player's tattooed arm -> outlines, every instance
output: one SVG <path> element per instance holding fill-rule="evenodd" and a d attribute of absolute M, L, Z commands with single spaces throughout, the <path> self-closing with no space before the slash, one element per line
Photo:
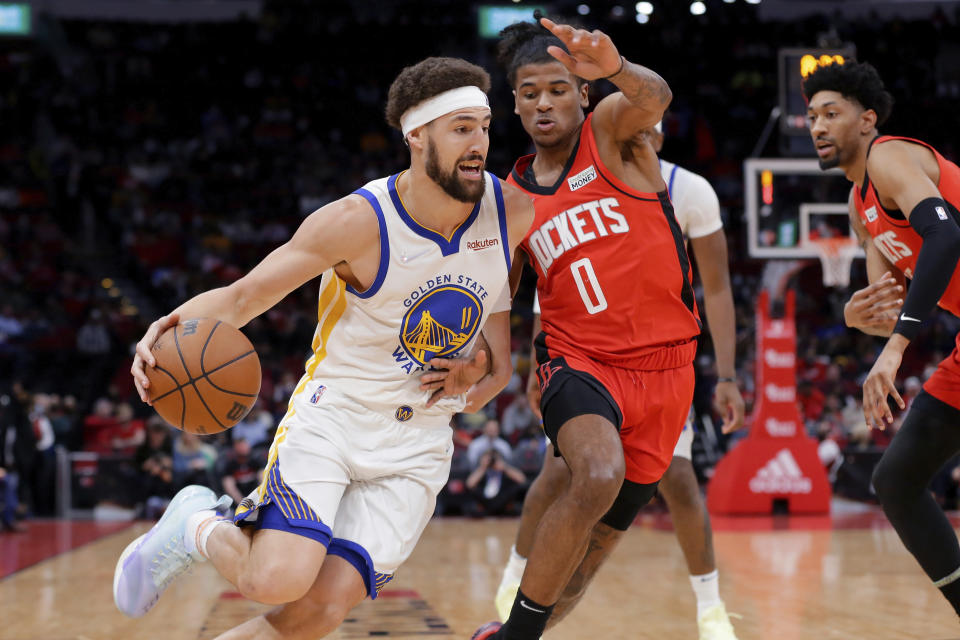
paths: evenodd
<path fill-rule="evenodd" d="M 589 81 L 607 79 L 616 85 L 620 92 L 603 99 L 594 110 L 594 127 L 610 130 L 615 140 L 622 142 L 628 141 L 638 132 L 659 122 L 672 99 L 672 92 L 667 82 L 653 70 L 627 60 L 621 55 L 609 36 L 599 30 L 589 31 L 555 23 L 546 18 L 541 18 L 541 24 L 559 38 L 566 46 L 570 53 L 556 46 L 549 47 L 548 52 L 574 74 Z"/>

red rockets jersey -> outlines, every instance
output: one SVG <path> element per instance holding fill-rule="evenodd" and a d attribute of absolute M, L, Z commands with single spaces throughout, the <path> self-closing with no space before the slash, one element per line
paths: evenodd
<path fill-rule="evenodd" d="M 886 210 L 881 203 L 867 173 L 862 188 L 854 188 L 854 201 L 861 220 L 881 254 L 907 277 L 912 279 L 917 259 L 923 240 L 900 210 Z M 951 215 L 960 224 L 958 209 L 960 202 L 960 167 L 948 161 L 927 143 L 910 138 L 890 136 L 880 136 L 871 143 L 871 147 L 892 140 L 902 140 L 924 146 L 933 152 L 939 165 L 940 177 L 937 187 L 951 210 L 943 215 Z M 960 317 L 960 278 L 955 271 L 946 291 L 939 301 L 939 306 Z"/>
<path fill-rule="evenodd" d="M 554 185 L 545 188 L 523 177 L 535 156 L 520 157 L 507 180 L 532 196 L 536 212 L 534 222 L 522 245 L 537 273 L 541 320 L 548 350 L 557 355 L 589 357 L 608 364 L 637 369 L 639 359 L 663 347 L 691 341 L 701 332 L 690 276 L 690 266 L 683 237 L 667 193 L 641 193 L 618 179 L 602 164 L 588 115 L 582 126 L 580 138 L 563 173 Z"/>

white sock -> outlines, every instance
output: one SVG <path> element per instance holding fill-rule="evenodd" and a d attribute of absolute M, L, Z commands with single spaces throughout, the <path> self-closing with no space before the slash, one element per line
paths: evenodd
<path fill-rule="evenodd" d="M 690 575 L 690 581 L 696 597 L 697 603 L 697 615 L 698 619 L 707 609 L 722 603 L 719 593 L 718 569 L 713 572 L 701 575 Z"/>
<path fill-rule="evenodd" d="M 517 553 L 515 546 L 512 546 L 508 563 L 504 571 L 504 579 L 513 582 L 520 582 L 526 565 L 527 559 Z"/>
<path fill-rule="evenodd" d="M 202 561 L 207 559 L 208 555 L 206 548 L 208 538 L 218 524 L 229 523 L 230 520 L 220 516 L 214 510 L 203 510 L 190 515 L 186 521 L 184 535 L 184 544 L 187 551 L 197 560 Z"/>

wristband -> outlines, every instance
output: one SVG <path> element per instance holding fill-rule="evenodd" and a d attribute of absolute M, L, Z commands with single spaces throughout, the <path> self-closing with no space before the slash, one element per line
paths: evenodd
<path fill-rule="evenodd" d="M 733 377 L 718 377 L 717 380 L 718 383 L 725 382 L 730 382 L 735 383 L 737 378 Z"/>

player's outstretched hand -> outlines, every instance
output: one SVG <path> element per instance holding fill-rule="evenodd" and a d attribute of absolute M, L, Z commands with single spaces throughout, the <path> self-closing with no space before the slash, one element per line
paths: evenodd
<path fill-rule="evenodd" d="M 888 336 L 893 330 L 903 303 L 903 289 L 888 271 L 876 282 L 855 292 L 844 306 L 844 318 L 847 326 L 859 329 L 872 334 L 881 333 Z"/>
<path fill-rule="evenodd" d="M 152 406 L 149 398 L 149 394 L 146 390 L 149 386 L 149 381 L 145 372 L 145 366 L 155 366 L 155 359 L 151 352 L 153 346 L 162 333 L 179 322 L 179 314 L 171 313 L 156 320 L 148 327 L 147 331 L 137 344 L 135 356 L 130 370 L 135 382 L 138 394 L 143 402 Z"/>
<path fill-rule="evenodd" d="M 887 400 L 888 395 L 892 396 L 901 410 L 906 408 L 905 403 L 895 387 L 894 380 L 902 359 L 902 353 L 888 346 L 883 349 L 864 382 L 863 387 L 863 411 L 868 427 L 884 429 L 886 425 L 893 422 L 893 416 Z"/>
<path fill-rule="evenodd" d="M 731 381 L 718 382 L 715 388 L 713 402 L 714 408 L 723 418 L 722 433 L 727 434 L 741 429 L 744 425 L 745 404 L 736 382 Z"/>
<path fill-rule="evenodd" d="M 542 416 L 540 407 L 541 401 L 541 391 L 538 379 L 535 370 L 528 375 L 528 380 L 526 393 L 531 409 L 538 419 L 542 420 Z"/>
<path fill-rule="evenodd" d="M 562 41 L 570 53 L 557 46 L 549 46 L 547 52 L 564 65 L 571 73 L 588 81 L 608 77 L 617 73 L 622 67 L 623 62 L 619 53 L 609 36 L 598 30 L 588 31 L 561 24 L 557 24 L 547 18 L 541 18 L 540 23 Z"/>
<path fill-rule="evenodd" d="M 486 349 L 477 349 L 471 357 L 450 359 L 444 358 L 433 358 L 430 362 L 432 369 L 422 375 L 420 389 L 427 391 L 433 391 L 426 405 L 428 407 L 432 406 L 443 397 L 454 397 L 465 393 L 475 384 L 487 374 L 489 370 L 488 356 Z"/>

